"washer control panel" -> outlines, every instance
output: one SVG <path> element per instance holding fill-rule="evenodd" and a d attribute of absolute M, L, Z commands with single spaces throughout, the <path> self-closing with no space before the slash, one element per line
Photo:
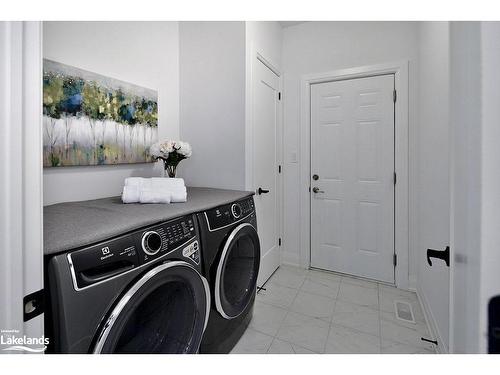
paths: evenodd
<path fill-rule="evenodd" d="M 234 223 L 254 213 L 255 210 L 254 205 L 253 197 L 250 197 L 243 200 L 238 201 L 231 204 L 223 205 L 211 210 L 205 212 L 206 216 L 209 226 L 210 230 L 216 230 L 226 226 Z"/>
<path fill-rule="evenodd" d="M 141 243 L 143 251 L 147 254 L 151 256 L 157 254 L 161 250 L 163 243 L 163 239 L 161 235 L 156 231 L 149 231 L 143 234 Z"/>
<path fill-rule="evenodd" d="M 156 226 L 134 232 L 67 254 L 75 289 L 78 290 L 119 275 L 163 256 L 171 253 L 170 257 L 178 259 L 188 258 L 199 266 L 200 260 L 200 253 L 195 224 L 193 215 L 189 215 L 160 224 Z"/>
<path fill-rule="evenodd" d="M 143 231 L 141 237 L 141 246 L 142 250 L 139 257 L 141 262 L 143 263 L 169 252 L 181 246 L 196 236 L 193 216 L 188 216 L 170 221 L 160 225 Z"/>

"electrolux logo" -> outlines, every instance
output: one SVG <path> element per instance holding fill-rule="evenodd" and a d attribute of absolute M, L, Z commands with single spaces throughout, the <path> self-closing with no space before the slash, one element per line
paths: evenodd
<path fill-rule="evenodd" d="M 19 331 L 14 329 L 9 330 L 0 330 L 0 344 L 2 347 L 2 351 L 22 351 L 34 353 L 41 353 L 45 351 L 49 342 L 49 338 L 45 338 L 43 335 L 40 337 L 31 337 L 24 335 L 19 337 Z"/>
<path fill-rule="evenodd" d="M 114 253 L 112 253 L 110 248 L 107 246 L 102 248 L 101 249 L 102 255 L 100 258 L 101 261 L 112 257 L 114 256 Z"/>

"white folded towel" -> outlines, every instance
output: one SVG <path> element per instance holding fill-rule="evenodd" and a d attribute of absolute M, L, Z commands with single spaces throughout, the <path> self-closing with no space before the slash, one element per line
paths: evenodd
<path fill-rule="evenodd" d="M 139 202 L 144 204 L 145 203 L 171 203 L 171 193 L 168 191 L 159 189 L 141 188 L 140 193 Z"/>
<path fill-rule="evenodd" d="M 187 191 L 185 190 L 183 191 L 179 191 L 171 192 L 171 202 L 173 203 L 177 203 L 186 202 L 187 200 Z"/>
<path fill-rule="evenodd" d="M 140 188 L 144 187 L 147 188 L 151 188 L 152 186 L 152 180 L 151 178 L 133 177 L 129 177 L 125 179 L 125 186 L 137 186 Z"/>
<path fill-rule="evenodd" d="M 142 183 L 143 178 L 141 177 L 127 177 L 125 180 L 125 186 L 140 186 Z"/>
<path fill-rule="evenodd" d="M 174 191 L 178 189 L 185 189 L 185 183 L 183 179 L 181 178 L 167 178 L 163 177 L 157 178 L 158 177 L 154 177 L 150 179 L 153 188 L 164 188 L 169 190 Z"/>
<path fill-rule="evenodd" d="M 140 196 L 140 190 L 139 186 L 127 185 L 123 186 L 122 199 L 123 203 L 135 203 L 139 202 Z"/>
<path fill-rule="evenodd" d="M 129 177 L 125 179 L 125 184 L 122 195 L 122 201 L 125 203 L 178 203 L 187 201 L 187 191 L 184 180 L 181 178 L 155 178 Z"/>

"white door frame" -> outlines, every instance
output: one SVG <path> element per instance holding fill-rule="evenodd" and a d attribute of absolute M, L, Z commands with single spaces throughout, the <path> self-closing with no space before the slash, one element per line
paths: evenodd
<path fill-rule="evenodd" d="M 42 23 L 37 21 L 19 22 L 0 22 L 0 152 L 2 161 L 0 165 L 0 241 L 2 250 L 0 252 L 0 329 L 15 330 L 14 336 L 19 337 L 26 336 L 36 338 L 43 336 L 43 314 L 23 322 L 23 297 L 43 289 L 43 201 L 42 152 Z"/>
<path fill-rule="evenodd" d="M 278 125 L 276 141 L 276 146 L 278 159 L 278 163 L 281 167 L 281 174 L 276 171 L 277 175 L 278 223 L 278 235 L 282 240 L 283 245 L 283 218 L 284 202 L 283 198 L 284 194 L 283 177 L 283 89 L 283 76 L 278 66 L 264 56 L 262 53 L 252 46 L 250 56 L 250 61 L 247 60 L 248 69 L 246 102 L 245 151 L 245 189 L 251 191 L 255 191 L 254 180 L 253 158 L 254 140 L 253 111 L 253 92 L 254 86 L 253 84 L 255 63 L 260 62 L 266 66 L 279 77 L 279 92 L 281 92 L 282 97 L 278 104 Z M 282 252 L 280 247 L 279 251 L 281 264 L 281 256 Z"/>
<path fill-rule="evenodd" d="M 310 268 L 311 240 L 310 236 L 311 214 L 310 196 L 311 152 L 311 133 L 310 92 L 311 84 L 390 74 L 395 74 L 395 88 L 397 92 L 397 99 L 395 107 L 395 171 L 397 175 L 397 182 L 395 188 L 395 251 L 397 258 L 397 266 L 395 270 L 396 287 L 404 289 L 409 289 L 409 147 L 409 86 L 408 82 L 409 62 L 405 60 L 396 62 L 365 66 L 349 68 L 322 73 L 302 75 L 301 80 L 301 98 L 300 157 L 301 163 L 300 174 L 300 262 L 302 267 Z"/>

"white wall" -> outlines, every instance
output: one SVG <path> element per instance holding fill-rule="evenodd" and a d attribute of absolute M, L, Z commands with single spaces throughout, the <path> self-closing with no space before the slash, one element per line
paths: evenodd
<path fill-rule="evenodd" d="M 449 117 L 449 22 L 420 22 L 419 27 L 419 117 L 417 154 L 418 158 L 418 183 L 417 196 L 418 232 L 416 245 L 414 249 L 418 270 L 417 288 L 434 335 L 439 341 L 438 349 L 446 352 L 448 347 L 449 301 L 449 269 L 442 260 L 433 260 L 433 267 L 428 266 L 426 259 L 426 250 L 430 248 L 442 250 L 450 244 L 449 230 L 450 226 L 450 186 L 449 179 L 450 163 L 449 152 L 450 148 Z"/>
<path fill-rule="evenodd" d="M 179 43 L 177 22 L 43 22 L 43 56 L 49 59 L 157 90 L 159 94 L 159 137 L 179 138 Z M 151 164 L 135 164 L 135 165 L 50 168 L 44 168 L 44 205 L 60 202 L 90 199 L 120 194 L 124 178 L 130 176 L 146 176 L 157 175 L 162 171 Z"/>
<path fill-rule="evenodd" d="M 326 72 L 338 69 L 404 60 L 409 60 L 409 76 L 410 175 L 410 229 L 415 228 L 414 217 L 415 208 L 414 197 L 415 148 L 413 142 L 416 129 L 416 114 L 418 42 L 418 24 L 413 22 L 308 22 L 284 29 L 282 58 L 285 81 L 284 86 L 284 175 L 285 179 L 284 214 L 284 244 L 283 261 L 287 263 L 299 264 L 299 240 L 300 215 L 298 202 L 300 198 L 299 186 L 301 155 L 299 155 L 300 143 L 300 77 L 305 74 Z M 416 273 L 415 263 L 410 257 L 410 281 L 414 281 Z M 297 161 L 293 160 L 297 155 Z M 416 235 L 411 233 L 412 238 Z"/>
<path fill-rule="evenodd" d="M 275 21 L 250 21 L 246 22 L 246 43 L 248 48 L 247 51 L 255 50 L 258 52 L 277 68 L 281 68 L 282 54 L 283 30 L 279 23 Z"/>
<path fill-rule="evenodd" d="M 480 271 L 480 201 L 481 172 L 480 163 L 481 137 L 481 68 L 481 35 L 479 22 L 451 22 L 450 27 L 450 121 L 452 133 L 451 194 L 452 201 L 451 208 L 450 242 L 452 267 L 451 282 L 452 293 L 451 308 L 451 330 L 450 351 L 454 353 L 474 353 L 479 351 L 479 309 Z"/>
<path fill-rule="evenodd" d="M 244 189 L 245 185 L 245 22 L 179 22 L 180 68 L 180 135 L 182 140 L 190 142 L 193 148 L 193 156 L 188 160 L 182 162 L 179 171 L 189 185 L 236 189 Z"/>
<path fill-rule="evenodd" d="M 159 123 L 160 137 L 180 138 L 191 143 L 194 150 L 193 157 L 181 163 L 179 173 L 189 185 L 239 189 L 244 189 L 249 169 L 245 164 L 246 152 L 251 140 L 247 117 L 249 81 L 249 57 L 253 47 L 279 68 L 281 64 L 281 28 L 279 22 L 44 22 L 44 57 L 159 90 Z M 67 201 L 102 197 L 119 194 L 123 180 L 127 176 L 148 176 L 160 174 L 160 167 L 149 164 L 111 166 L 59 168 L 48 168 L 44 170 L 45 204 Z M 126 55 L 130 45 L 134 46 L 134 59 L 127 59 Z"/>

